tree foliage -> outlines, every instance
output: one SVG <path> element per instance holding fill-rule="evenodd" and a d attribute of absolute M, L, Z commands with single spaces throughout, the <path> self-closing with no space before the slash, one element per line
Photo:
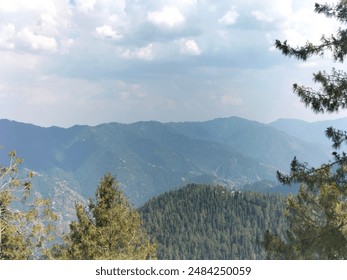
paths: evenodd
<path fill-rule="evenodd" d="M 53 248 L 53 255 L 55 258 L 68 259 L 86 259 L 90 260 L 101 259 L 155 259 L 156 255 L 155 246 L 149 242 L 149 238 L 142 228 L 140 217 L 137 211 L 132 207 L 123 193 L 119 188 L 118 183 L 112 175 L 106 174 L 100 182 L 96 192 L 96 202 L 90 199 L 88 209 L 80 203 L 76 203 L 76 212 L 77 220 L 70 223 L 70 232 L 65 236 L 64 245 Z"/>
<path fill-rule="evenodd" d="M 278 180 L 285 184 L 301 183 L 298 195 L 287 197 L 286 213 L 289 223 L 289 229 L 285 239 L 281 238 L 267 230 L 264 240 L 264 244 L 270 258 L 293 259 L 347 259 L 347 157 L 345 152 L 339 150 L 347 141 L 347 132 L 328 127 L 326 131 L 327 137 L 332 140 L 334 149 L 332 161 L 315 168 L 309 167 L 307 163 L 303 163 L 294 158 L 291 164 L 291 171 L 288 176 L 278 172 Z M 333 68 L 330 74 L 324 71 L 313 74 L 313 81 L 319 85 L 319 89 L 313 89 L 309 87 L 294 84 L 293 89 L 305 105 L 310 107 L 315 113 L 337 112 L 341 109 L 347 108 L 347 75 L 344 71 Z M 293 48 L 285 40 L 282 44 L 278 39 L 274 45 L 285 55 L 291 56 L 304 61 L 314 55 L 323 55 L 327 52 L 333 53 L 333 61 L 343 63 L 347 53 L 347 28 L 339 28 L 337 34 L 329 37 L 322 35 L 320 44 L 315 45 L 308 41 L 304 46 Z M 345 26 L 347 22 L 347 0 L 341 0 L 336 4 L 315 4 L 315 12 L 337 20 Z"/>
<path fill-rule="evenodd" d="M 19 167 L 23 160 L 17 157 L 15 151 L 9 152 L 9 164 L 0 166 L 0 259 L 32 259 L 45 257 L 48 252 L 47 244 L 53 240 L 55 231 L 55 223 L 57 216 L 52 212 L 49 200 L 43 200 L 32 192 L 31 183 L 31 179 L 34 175 L 33 172 L 28 172 L 27 176 L 22 178 L 18 175 L 19 171 Z"/>
<path fill-rule="evenodd" d="M 278 194 L 265 194 L 246 192 L 233 192 L 223 187 L 215 186 L 190 184 L 183 188 L 165 193 L 148 201 L 140 210 L 146 228 L 157 245 L 158 259 L 190 259 L 195 260 L 200 259 L 264 259 L 267 255 L 259 242 L 263 237 L 266 228 L 276 229 L 282 232 L 287 228 L 283 217 L 284 205 L 284 197 Z"/>

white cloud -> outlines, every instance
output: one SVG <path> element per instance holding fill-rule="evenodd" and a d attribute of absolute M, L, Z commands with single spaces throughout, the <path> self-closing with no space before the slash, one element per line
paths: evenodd
<path fill-rule="evenodd" d="M 255 17 L 257 20 L 267 22 L 272 22 L 274 20 L 272 16 L 269 15 L 262 11 L 256 10 L 252 10 L 251 13 L 251 15 Z"/>
<path fill-rule="evenodd" d="M 79 10 L 85 13 L 91 12 L 94 8 L 95 5 L 97 1 L 95 0 L 76 0 L 76 4 Z"/>
<path fill-rule="evenodd" d="M 121 101 L 131 101 L 129 102 L 137 101 L 140 99 L 146 98 L 148 96 L 147 95 L 143 90 L 139 84 L 134 83 L 130 83 L 120 80 L 116 80 L 118 81 L 112 81 L 112 86 L 115 90 L 115 95 L 118 96 Z"/>
<path fill-rule="evenodd" d="M 110 38 L 116 40 L 118 40 L 122 38 L 122 35 L 112 29 L 112 27 L 108 25 L 104 25 L 96 28 L 96 33 L 98 37 L 105 38 Z"/>
<path fill-rule="evenodd" d="M 12 41 L 15 35 L 15 27 L 13 24 L 9 23 L 1 27 L 0 32 L 0 48 L 9 49 L 14 49 L 15 47 L 15 45 L 13 41 Z"/>
<path fill-rule="evenodd" d="M 5 67 L 0 67 L 0 79 L 3 78 L 8 79 L 11 83 L 18 76 L 21 80 L 23 76 L 34 73 L 39 64 L 41 60 L 40 57 L 33 55 L 29 53 L 19 52 L 14 51 L 9 53 L 5 51 L 0 51 L 0 60 L 2 64 L 7 66 Z"/>
<path fill-rule="evenodd" d="M 228 25 L 232 25 L 236 23 L 237 19 L 239 16 L 239 14 L 233 9 L 232 9 L 228 11 L 224 14 L 224 16 L 218 19 L 218 22 L 222 24 Z"/>
<path fill-rule="evenodd" d="M 152 23 L 158 26 L 162 27 L 162 26 L 171 28 L 182 25 L 185 21 L 185 17 L 182 14 L 179 9 L 175 7 L 166 6 L 161 9 L 162 10 L 156 11 L 152 11 L 148 12 L 147 16 L 147 20 Z"/>
<path fill-rule="evenodd" d="M 60 53 L 64 54 L 68 54 L 69 53 L 69 49 L 74 45 L 75 41 L 76 40 L 69 38 L 64 39 L 60 40 Z"/>
<path fill-rule="evenodd" d="M 202 52 L 197 43 L 193 40 L 188 40 L 185 39 L 181 40 L 181 52 L 186 54 L 195 55 L 200 55 Z"/>
<path fill-rule="evenodd" d="M 42 15 L 41 13 L 40 20 L 40 25 L 47 26 L 56 26 L 58 25 L 53 15 L 49 13 L 43 13 Z"/>
<path fill-rule="evenodd" d="M 17 9 L 17 5 L 15 1 L 1 0 L 0 1 L 0 11 L 9 12 L 15 12 Z"/>
<path fill-rule="evenodd" d="M 0 45 L 1 49 L 27 51 L 42 51 L 66 53 L 67 44 L 65 44 L 69 39 L 70 33 L 74 32 L 73 27 L 71 8 L 68 0 L 31 0 L 33 1 L 18 0 L 6 1 L 0 0 L 0 9 L 1 13 L 0 22 Z M 12 3 L 10 5 L 5 3 Z"/>
<path fill-rule="evenodd" d="M 17 12 L 20 10 L 24 10 L 39 11 L 43 12 L 44 11 L 54 12 L 56 9 L 55 10 L 55 5 L 57 0 L 29 0 L 31 1 L 25 0 L 0 0 L 0 11 L 9 12 Z"/>
<path fill-rule="evenodd" d="M 34 32 L 28 28 L 25 28 L 19 32 L 18 35 L 19 40 L 23 42 L 24 45 L 28 46 L 33 50 L 40 50 L 53 52 L 57 51 L 57 42 L 55 38 L 42 35 L 40 35 L 34 34 Z"/>
<path fill-rule="evenodd" d="M 196 0 L 175 0 L 175 4 L 178 6 L 183 8 L 188 7 L 188 8 L 192 7 L 196 7 L 198 5 L 198 1 Z"/>
<path fill-rule="evenodd" d="M 281 1 L 268 0 L 263 4 L 252 9 L 251 14 L 254 18 L 260 21 L 273 23 L 273 30 L 266 33 L 266 36 L 271 33 L 271 37 L 283 40 L 287 40 L 290 45 L 302 45 L 308 40 L 314 43 L 318 43 L 322 34 L 330 34 L 332 30 L 337 29 L 337 25 L 336 21 L 327 18 L 321 14 L 320 15 L 314 12 L 314 5 L 315 1 L 311 0 L 307 1 L 283 0 Z M 330 0 L 324 2 L 335 2 Z M 271 43 L 273 46 L 273 41 Z"/>
<path fill-rule="evenodd" d="M 279 1 L 273 0 L 268 4 L 268 8 L 267 8 L 271 13 L 273 15 L 279 17 L 286 18 L 290 17 L 293 13 L 293 0 L 285 0 Z M 311 6 L 311 11 L 314 7 L 315 6 Z"/>
<path fill-rule="evenodd" d="M 151 43 L 144 47 L 133 50 L 130 50 L 128 49 L 123 52 L 122 51 L 121 57 L 128 59 L 135 59 L 148 60 L 152 60 L 154 57 L 154 47 L 152 43 Z"/>

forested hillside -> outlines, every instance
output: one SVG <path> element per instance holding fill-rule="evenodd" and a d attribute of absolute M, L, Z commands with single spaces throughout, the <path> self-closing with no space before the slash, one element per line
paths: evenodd
<path fill-rule="evenodd" d="M 278 194 L 266 194 L 247 192 L 237 192 L 228 190 L 220 186 L 214 186 L 190 184 L 183 188 L 163 194 L 150 200 L 140 210 L 144 224 L 150 236 L 157 242 L 158 258 L 163 259 L 264 259 L 266 255 L 261 243 L 264 233 L 267 229 L 280 233 L 284 232 L 286 225 L 282 214 L 285 202 L 284 197 Z"/>
<path fill-rule="evenodd" d="M 22 166 L 38 173 L 33 184 L 36 191 L 51 196 L 57 206 L 61 203 L 55 199 L 54 194 L 68 191 L 81 195 L 86 199 L 93 196 L 99 178 L 108 171 L 116 175 L 123 190 L 135 206 L 141 205 L 149 199 L 166 191 L 191 183 L 219 184 L 233 188 L 265 179 L 276 181 L 276 170 L 288 170 L 290 161 L 294 157 L 310 159 L 310 164 L 316 164 L 329 158 L 329 149 L 323 146 L 303 141 L 268 125 L 235 117 L 202 122 L 164 123 L 150 121 L 127 124 L 113 123 L 94 126 L 75 126 L 67 129 L 56 127 L 47 128 L 0 119 L 0 145 L 6 147 L 0 155 L 0 162 L 6 162 L 7 151 L 16 150 L 18 155 L 25 159 Z M 73 203 L 68 207 L 73 208 Z"/>
<path fill-rule="evenodd" d="M 325 148 L 317 144 L 313 144 L 288 135 L 284 132 L 264 124 L 234 117 L 203 122 L 165 123 L 150 121 L 128 124 L 112 123 L 95 126 L 76 126 L 68 128 L 51 127 L 47 128 L 0 119 L 0 144 L 5 148 L 0 151 L 0 162 L 6 164 L 8 151 L 15 150 L 24 161 L 21 166 L 25 174 L 27 170 L 33 171 L 33 190 L 52 200 L 53 209 L 60 215 L 63 229 L 74 217 L 74 209 L 75 201 L 85 201 L 94 195 L 98 181 L 105 173 L 109 172 L 116 176 L 121 188 L 135 207 L 139 207 L 151 198 L 165 192 L 191 183 L 202 184 L 219 184 L 234 190 L 239 189 L 255 190 L 263 192 L 287 192 L 296 190 L 285 187 L 278 187 L 276 183 L 276 170 L 288 170 L 290 160 L 295 156 L 308 159 L 313 164 L 328 157 Z"/>

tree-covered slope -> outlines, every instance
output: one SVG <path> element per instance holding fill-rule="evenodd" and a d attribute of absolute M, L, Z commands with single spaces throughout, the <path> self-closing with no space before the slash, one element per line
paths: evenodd
<path fill-rule="evenodd" d="M 157 243 L 158 259 L 264 259 L 266 255 L 261 243 L 264 233 L 268 229 L 274 232 L 285 232 L 285 221 L 283 217 L 283 212 L 285 201 L 284 197 L 278 194 L 265 194 L 246 192 L 231 191 L 219 186 L 200 185 L 190 184 L 183 188 L 168 192 L 152 199 L 140 208 L 144 224 L 148 232 Z"/>
<path fill-rule="evenodd" d="M 172 129 L 169 125 L 156 122 L 142 122 L 131 124 L 110 123 L 93 127 L 85 126 L 75 126 L 67 129 L 55 127 L 46 128 L 5 120 L 1 120 L 0 125 L 0 142 L 6 149 L 4 153 L 0 154 L 0 160 L 6 160 L 6 151 L 15 149 L 20 157 L 24 158 L 24 166 L 41 174 L 37 179 L 40 192 L 49 193 L 53 187 L 45 183 L 49 181 L 65 182 L 68 187 L 87 198 L 93 196 L 98 179 L 106 172 L 110 172 L 116 175 L 123 189 L 131 201 L 136 205 L 142 204 L 150 198 L 173 188 L 192 182 L 215 183 L 224 183 L 230 185 L 241 185 L 245 183 L 255 181 L 261 178 L 274 179 L 276 168 L 268 166 L 221 143 L 187 136 Z M 47 176 L 53 179 L 47 181 Z"/>
<path fill-rule="evenodd" d="M 231 187 L 237 187 L 263 179 L 275 181 L 276 169 L 284 170 L 288 169 L 290 160 L 295 156 L 299 158 L 311 158 L 310 163 L 318 161 L 327 156 L 324 149 L 288 135 L 284 132 L 264 124 L 239 118 L 234 117 L 203 122 L 171 123 L 162 123 L 151 121 L 128 124 L 112 123 L 95 126 L 75 126 L 68 128 L 51 127 L 47 128 L 0 119 L 0 142 L 5 148 L 0 154 L 0 160 L 4 163 L 8 151 L 14 149 L 20 157 L 24 158 L 23 167 L 39 172 L 34 185 L 40 193 L 52 195 L 58 187 L 58 192 L 63 191 L 61 185 L 86 198 L 93 196 L 99 179 L 107 172 L 114 174 L 131 202 L 138 206 L 154 196 L 174 188 L 190 183 L 222 184 Z M 53 186 L 50 182 L 56 182 Z"/>
<path fill-rule="evenodd" d="M 234 150 L 251 157 L 258 161 L 275 167 L 284 171 L 289 169 L 289 163 L 295 155 L 299 158 L 310 158 L 311 164 L 320 164 L 329 157 L 329 147 L 316 141 L 310 141 L 299 135 L 286 133 L 285 125 L 278 129 L 272 125 L 269 125 L 236 117 L 221 118 L 199 123 L 172 123 L 171 126 L 179 132 L 194 138 L 217 142 L 226 145 Z M 313 128 L 316 124 L 309 124 Z M 325 138 L 322 134 L 320 138 Z"/>

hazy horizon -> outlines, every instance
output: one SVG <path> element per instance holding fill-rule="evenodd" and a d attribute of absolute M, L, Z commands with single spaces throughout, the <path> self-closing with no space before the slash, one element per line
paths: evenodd
<path fill-rule="evenodd" d="M 292 91 L 292 84 L 296 83 L 314 87 L 312 73 L 322 70 L 330 71 L 331 67 L 344 67 L 339 63 L 333 64 L 329 53 L 324 57 L 312 57 L 306 63 L 283 56 L 274 46 L 275 39 L 286 40 L 294 46 L 303 44 L 308 40 L 318 43 L 322 34 L 330 35 L 338 29 L 339 23 L 314 12 L 314 1 L 285 0 L 280 2 L 273 0 L 260 1 L 253 0 L 241 1 L 183 0 L 170 1 L 166 0 L 140 2 L 133 0 L 48 0 L 44 1 L 0 0 L 0 56 L 2 63 L 0 70 L 0 119 L 8 119 L 44 126 L 70 127 L 76 124 L 93 125 L 110 122 L 129 123 L 152 120 L 163 122 L 202 121 L 223 117 L 234 116 L 266 123 L 282 118 L 294 118 L 310 121 L 333 119 L 347 116 L 347 111 L 337 114 L 317 115 L 303 105 Z"/>
<path fill-rule="evenodd" d="M 213 121 L 213 120 L 222 119 L 236 118 L 243 119 L 248 121 L 252 121 L 268 125 L 280 120 L 295 120 L 310 123 L 322 122 L 327 121 L 334 121 L 347 119 L 345 116 L 333 118 L 329 118 L 318 120 L 307 120 L 296 118 L 279 118 L 272 121 L 266 122 L 245 118 L 237 116 L 227 116 L 223 117 L 219 117 L 203 120 L 197 120 L 175 121 L 171 121 L 149 120 L 141 120 L 130 122 L 110 121 L 91 124 L 76 123 L 68 126 L 62 126 L 53 124 L 51 125 L 42 125 L 38 123 L 35 123 L 23 121 L 4 118 L 0 118 L 0 121 L 5 120 L 12 122 L 22 123 L 25 124 L 32 125 L 45 128 L 56 127 L 68 129 L 74 126 L 87 126 L 94 127 L 100 125 L 113 123 L 124 124 L 129 124 L 129 125 L 141 122 L 156 122 L 164 124 L 169 123 L 195 123 Z"/>

